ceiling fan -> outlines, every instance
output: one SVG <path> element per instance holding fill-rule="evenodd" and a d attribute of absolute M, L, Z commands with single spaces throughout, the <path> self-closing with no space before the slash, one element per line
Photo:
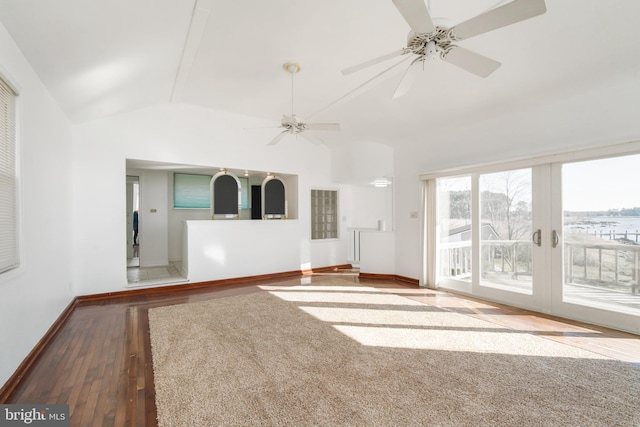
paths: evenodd
<path fill-rule="evenodd" d="M 270 141 L 268 145 L 276 145 L 286 134 L 297 135 L 305 132 L 304 137 L 311 142 L 318 144 L 324 142 L 320 139 L 307 133 L 307 131 L 339 131 L 341 126 L 337 123 L 307 123 L 296 116 L 293 112 L 293 90 L 294 74 L 298 73 L 301 69 L 298 63 L 285 63 L 282 68 L 287 72 L 291 74 L 291 115 L 283 115 L 279 128 L 285 129 L 277 135 Z"/>
<path fill-rule="evenodd" d="M 359 87 L 379 77 L 399 65 L 412 58 L 410 65 L 405 71 L 392 97 L 397 98 L 407 93 L 417 75 L 417 71 L 424 66 L 426 60 L 434 59 L 439 55 L 442 60 L 483 78 L 488 77 L 502 64 L 494 60 L 459 46 L 454 43 L 540 15 L 546 12 L 545 0 L 515 0 L 487 11 L 452 27 L 441 26 L 438 19 L 432 20 L 424 0 L 391 0 L 411 28 L 407 40 L 407 46 L 401 49 L 342 70 L 344 76 L 398 56 L 408 55 L 403 60 L 393 65 L 372 78 Z"/>

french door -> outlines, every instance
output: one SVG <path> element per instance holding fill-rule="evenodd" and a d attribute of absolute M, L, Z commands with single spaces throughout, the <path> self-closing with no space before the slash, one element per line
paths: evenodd
<path fill-rule="evenodd" d="M 640 154 L 571 162 L 539 162 L 531 166 L 511 168 L 499 167 L 488 168 L 453 177 L 439 177 L 431 187 L 435 193 L 435 209 L 427 207 L 426 213 L 436 215 L 435 229 L 425 235 L 436 242 L 432 253 L 436 286 L 463 292 L 486 299 L 552 314 L 640 333 L 640 192 L 635 188 L 640 180 Z"/>

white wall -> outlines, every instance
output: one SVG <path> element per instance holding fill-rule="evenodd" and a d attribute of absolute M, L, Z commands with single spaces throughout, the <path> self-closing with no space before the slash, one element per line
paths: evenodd
<path fill-rule="evenodd" d="M 420 207 L 421 191 L 415 164 L 415 160 L 410 154 L 406 156 L 396 154 L 396 174 L 394 178 L 394 191 L 395 205 L 394 209 L 395 229 L 395 274 L 405 277 L 420 280 L 422 268 L 421 255 L 420 218 Z"/>
<path fill-rule="evenodd" d="M 2 25 L 0 23 L 0 74 L 19 90 L 18 119 L 20 238 L 22 264 L 19 269 L 0 275 L 0 335 L 2 342 L 0 349 L 0 385 L 7 380 L 72 299 L 71 246 L 74 236 L 83 232 L 72 225 L 71 218 L 72 183 L 70 174 L 71 162 L 71 126 Z"/>
<path fill-rule="evenodd" d="M 378 221 L 383 220 L 386 226 L 386 230 L 393 230 L 394 224 L 393 211 L 394 185 L 382 188 L 378 188 L 371 186 L 357 185 L 353 185 L 349 187 L 348 210 L 351 214 L 347 221 L 347 226 L 351 228 L 378 228 Z"/>
<path fill-rule="evenodd" d="M 330 181 L 331 159 L 329 150 L 324 146 L 317 146 L 303 139 L 286 138 L 275 146 L 268 146 L 269 132 L 243 130 L 243 128 L 264 124 L 259 120 L 198 107 L 174 104 L 164 104 L 76 126 L 74 130 L 74 160 L 73 176 L 76 187 L 73 202 L 74 224 L 84 231 L 74 239 L 74 255 L 84 261 L 74 264 L 73 276 L 77 294 L 91 294 L 124 289 L 126 285 L 125 204 L 126 158 L 214 167 L 272 171 L 298 175 L 298 219 L 300 223 L 301 259 L 308 259 L 311 268 L 346 263 L 346 244 L 343 232 L 340 239 L 328 242 L 311 242 L 308 224 L 310 220 L 310 188 L 344 188 Z M 278 257 L 278 249 L 271 248 L 267 256 Z M 250 242 L 251 236 L 240 235 L 237 239 Z M 148 192 L 141 180 L 141 194 Z M 164 198 L 168 197 L 168 187 L 164 186 Z M 144 248 L 141 242 L 141 255 L 144 256 Z M 158 206 L 140 207 L 147 210 Z M 141 232 L 147 234 L 147 229 L 142 227 Z"/>
<path fill-rule="evenodd" d="M 369 231 L 362 231 L 360 234 L 360 269 L 362 273 L 377 274 L 392 274 L 395 270 L 395 237 L 393 232 Z"/>
<path fill-rule="evenodd" d="M 354 141 L 335 147 L 332 151 L 332 163 L 331 167 L 333 180 L 340 182 L 366 184 L 377 178 L 388 177 L 392 177 L 394 172 L 394 153 L 392 148 L 377 142 L 367 141 Z"/>
<path fill-rule="evenodd" d="M 210 214 L 209 209 L 170 209 L 168 229 L 169 261 L 179 261 L 183 260 L 183 246 L 182 242 L 183 234 L 184 221 L 189 220 L 210 220 Z"/>

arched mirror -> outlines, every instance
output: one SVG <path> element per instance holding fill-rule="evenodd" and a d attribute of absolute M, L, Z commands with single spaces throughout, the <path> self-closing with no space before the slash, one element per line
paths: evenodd
<path fill-rule="evenodd" d="M 212 177 L 210 186 L 211 194 L 211 215 L 212 219 L 220 219 L 239 218 L 239 197 L 241 186 L 240 180 L 234 175 L 226 171 L 222 171 Z"/>
<path fill-rule="evenodd" d="M 284 182 L 275 176 L 269 176 L 263 181 L 262 188 L 263 219 L 285 219 L 287 214 L 286 197 L 286 192 Z"/>

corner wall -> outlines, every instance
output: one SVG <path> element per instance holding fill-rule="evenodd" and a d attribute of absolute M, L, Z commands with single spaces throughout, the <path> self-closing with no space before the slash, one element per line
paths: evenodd
<path fill-rule="evenodd" d="M 18 107 L 18 131 L 19 225 L 21 264 L 19 268 L 0 275 L 0 335 L 2 342 L 0 353 L 0 384 L 4 384 L 73 298 L 71 283 L 71 242 L 76 231 L 71 222 L 72 183 L 70 174 L 71 164 L 71 125 L 13 41 L 4 26 L 0 23 L 0 74 L 19 90 Z"/>

